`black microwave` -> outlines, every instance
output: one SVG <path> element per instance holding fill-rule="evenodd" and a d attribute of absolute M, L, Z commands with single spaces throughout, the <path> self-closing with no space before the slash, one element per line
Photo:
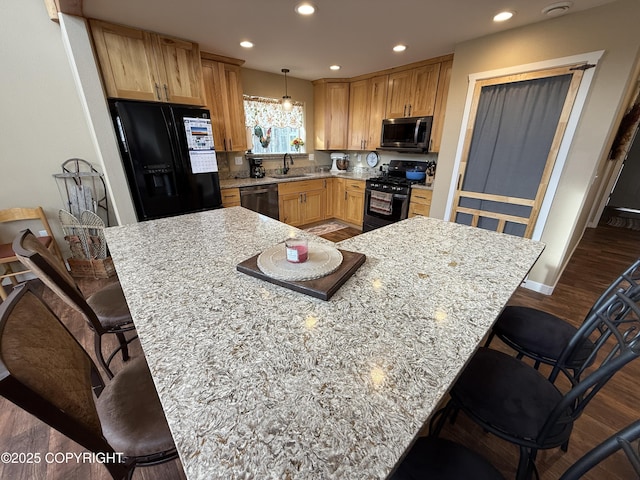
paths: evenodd
<path fill-rule="evenodd" d="M 381 141 L 380 149 L 385 150 L 392 150 L 400 152 L 417 153 L 428 152 L 433 119 L 432 115 L 422 117 L 407 117 L 382 120 Z"/>

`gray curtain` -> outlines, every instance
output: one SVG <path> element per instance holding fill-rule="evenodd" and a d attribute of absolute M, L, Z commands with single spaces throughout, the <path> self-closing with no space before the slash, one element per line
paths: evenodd
<path fill-rule="evenodd" d="M 538 188 L 572 78 L 571 74 L 482 87 L 462 190 L 534 199 Z M 460 206 L 513 215 L 529 217 L 530 207 L 473 199 L 461 198 Z M 524 225 L 508 222 L 504 232 L 523 237 L 525 229 Z M 482 218 L 478 224 L 479 228 L 496 229 L 497 220 Z M 457 223 L 470 224 L 472 216 L 460 213 L 456 218 Z"/>

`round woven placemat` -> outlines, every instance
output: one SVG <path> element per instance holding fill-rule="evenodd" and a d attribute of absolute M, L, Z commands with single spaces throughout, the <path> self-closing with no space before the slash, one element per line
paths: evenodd
<path fill-rule="evenodd" d="M 309 242 L 308 247 L 308 258 L 306 262 L 300 263 L 293 263 L 286 260 L 286 251 L 284 243 L 277 244 L 262 252 L 257 259 L 257 267 L 266 275 L 275 279 L 289 281 L 302 281 L 311 280 L 323 277 L 337 270 L 343 261 L 342 253 L 335 247 L 317 243 Z"/>

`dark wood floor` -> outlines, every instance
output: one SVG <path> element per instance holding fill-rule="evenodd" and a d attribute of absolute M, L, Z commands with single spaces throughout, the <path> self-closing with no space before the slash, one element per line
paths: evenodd
<path fill-rule="evenodd" d="M 520 288 L 512 298 L 512 303 L 542 308 L 576 323 L 580 322 L 601 290 L 629 264 L 640 255 L 640 232 L 605 226 L 588 230 L 573 256 L 552 295 L 546 296 Z M 615 377 L 589 406 L 576 425 L 568 452 L 564 453 L 557 449 L 541 453 L 537 463 L 542 480 L 554 480 L 582 454 L 612 433 L 640 417 L 639 401 L 640 397 L 640 361 L 629 365 Z M 82 452 L 80 447 L 0 397 L 0 452 L 38 452 L 42 455 L 48 452 Z M 461 414 L 454 425 L 446 425 L 442 436 L 454 439 L 483 454 L 509 478 L 513 478 L 518 453 L 515 447 L 484 432 Z M 79 464 L 72 462 L 61 464 L 4 464 L 0 463 L 0 479 L 23 480 L 75 480 L 106 480 L 110 478 L 105 469 L 96 464 Z M 43 295 L 83 345 L 92 353 L 92 336 L 77 314 L 57 300 L 50 292 L 44 291 Z M 173 461 L 162 465 L 136 469 L 134 480 L 179 480 L 185 478 L 179 461 Z M 624 460 L 617 456 L 605 461 L 600 468 L 584 478 L 590 480 L 615 480 L 636 478 Z M 332 241 L 339 241 L 359 233 L 356 229 L 342 229 L 322 236 Z M 86 295 L 112 280 L 82 280 L 80 285 Z M 509 351 L 496 340 L 493 347 Z"/>

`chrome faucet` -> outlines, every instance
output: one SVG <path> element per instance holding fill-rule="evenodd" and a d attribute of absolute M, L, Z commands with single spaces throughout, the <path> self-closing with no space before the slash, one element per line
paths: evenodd
<path fill-rule="evenodd" d="M 286 153 L 284 154 L 283 163 L 283 168 L 282 172 L 283 174 L 287 174 L 290 169 L 287 165 L 287 157 L 289 157 L 290 166 L 294 164 L 293 158 L 290 153 Z"/>

